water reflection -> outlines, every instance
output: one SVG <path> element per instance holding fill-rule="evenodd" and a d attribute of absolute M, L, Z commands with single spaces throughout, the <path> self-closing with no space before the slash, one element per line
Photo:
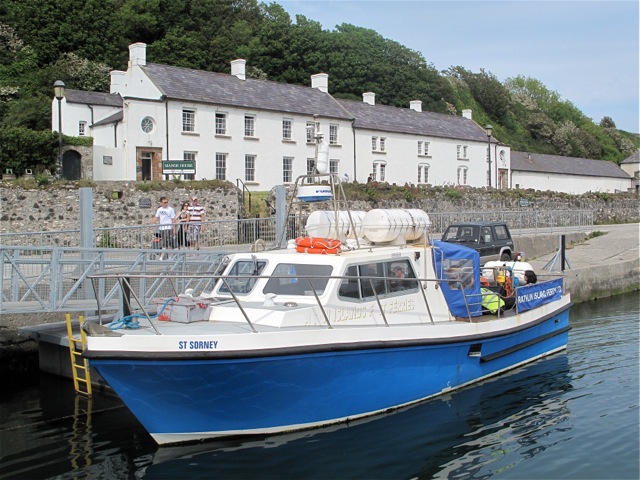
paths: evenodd
<path fill-rule="evenodd" d="M 145 478 L 236 478 L 240 477 L 281 478 L 484 478 L 487 472 L 508 468 L 519 461 L 518 457 L 530 456 L 546 448 L 545 436 L 550 429 L 557 428 L 568 417 L 568 407 L 560 396 L 571 388 L 566 354 L 560 354 L 499 378 L 406 410 L 346 426 L 250 441 L 228 441 L 178 447 L 162 447 L 155 453 L 152 464 L 145 469 Z"/>

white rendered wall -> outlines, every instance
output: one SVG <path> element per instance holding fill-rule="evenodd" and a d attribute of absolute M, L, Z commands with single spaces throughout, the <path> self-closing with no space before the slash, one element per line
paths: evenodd
<path fill-rule="evenodd" d="M 425 164 L 429 166 L 428 184 L 436 186 L 449 185 L 457 185 L 458 167 L 467 167 L 467 178 L 466 185 L 474 187 L 487 187 L 487 143 L 434 137 L 358 129 L 356 133 L 356 154 L 358 158 L 357 180 L 362 183 L 366 181 L 369 174 L 373 172 L 373 162 L 386 161 L 386 170 L 385 181 L 391 184 L 395 183 L 401 185 L 405 183 L 418 184 L 418 164 Z M 385 152 L 372 151 L 372 137 L 386 137 Z M 418 141 L 429 142 L 428 155 L 418 155 Z M 458 158 L 458 145 L 467 146 L 466 158 Z M 495 188 L 495 153 L 492 148 L 492 184 Z M 507 151 L 506 168 L 508 167 L 509 148 L 500 146 L 500 149 Z"/>
<path fill-rule="evenodd" d="M 627 191 L 631 186 L 631 179 L 625 179 L 588 176 L 553 174 L 518 171 L 513 171 L 510 188 L 514 188 L 529 189 L 544 191 L 548 190 L 573 194 L 580 194 L 588 192 L 604 192 Z"/>

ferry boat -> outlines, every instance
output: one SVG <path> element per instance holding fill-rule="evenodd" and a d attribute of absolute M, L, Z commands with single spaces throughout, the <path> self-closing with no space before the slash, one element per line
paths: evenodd
<path fill-rule="evenodd" d="M 334 206 L 333 211 L 318 210 L 308 217 L 305 236 L 274 243 L 285 248 L 231 254 L 215 274 L 101 275 L 93 277 L 95 283 L 120 285 L 136 298 L 118 312 L 102 312 L 98 320 L 84 323 L 87 340 L 83 354 L 129 408 L 159 445 L 173 444 L 225 437 L 278 434 L 347 422 L 404 407 L 483 380 L 567 348 L 571 299 L 564 291 L 562 276 L 514 289 L 512 308 L 492 308 L 481 285 L 481 268 L 478 253 L 470 248 L 429 239 L 429 217 L 423 210 L 372 210 L 364 213 L 337 209 L 336 196 L 343 195 L 338 177 L 326 175 L 330 193 L 322 189 L 321 198 Z M 152 282 L 185 287 L 172 295 L 147 300 L 134 293 L 143 285 Z M 307 200 L 319 196 L 301 187 Z M 297 179 L 294 190 L 306 184 L 304 176 Z"/>

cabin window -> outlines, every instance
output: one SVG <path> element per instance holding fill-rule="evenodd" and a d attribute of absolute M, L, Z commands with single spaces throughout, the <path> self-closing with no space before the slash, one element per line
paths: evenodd
<path fill-rule="evenodd" d="M 229 278 L 220 281 L 219 293 L 229 293 L 229 287 L 234 294 L 246 294 L 250 293 L 254 286 L 257 279 L 255 277 L 260 275 L 266 265 L 266 261 L 248 260 L 238 260 L 231 268 L 227 274 Z"/>
<path fill-rule="evenodd" d="M 404 258 L 399 260 L 374 262 L 358 265 L 349 266 L 345 275 L 347 278 L 341 281 L 338 294 L 341 298 L 359 300 L 363 299 L 370 300 L 377 296 L 395 295 L 399 292 L 410 293 L 417 291 L 418 285 L 415 274 L 410 262 Z"/>
<path fill-rule="evenodd" d="M 272 293 L 278 295 L 290 295 L 313 296 L 313 289 L 319 296 L 323 293 L 330 277 L 332 273 L 333 267 L 329 265 L 317 265 L 284 263 L 276 265 L 263 291 L 264 294 Z"/>

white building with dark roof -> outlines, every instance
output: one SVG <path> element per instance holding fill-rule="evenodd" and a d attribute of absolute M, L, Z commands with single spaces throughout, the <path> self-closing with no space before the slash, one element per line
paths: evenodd
<path fill-rule="evenodd" d="M 580 194 L 588 192 L 628 192 L 632 185 L 632 179 L 630 175 L 614 163 L 609 161 L 511 151 L 511 188 L 532 189 L 544 191 L 548 190 L 576 194 Z"/>
<path fill-rule="evenodd" d="M 508 188 L 510 148 L 487 136 L 484 129 L 472 121 L 470 110 L 459 116 L 422 112 L 420 101 L 413 101 L 408 109 L 375 104 L 375 93 L 364 93 L 362 102 L 335 99 L 328 92 L 329 75 L 322 73 L 312 76 L 310 87 L 253 79 L 246 76 L 244 59 L 231 61 L 231 74 L 215 73 L 146 62 L 146 44 L 131 44 L 128 70 L 111 72 L 111 94 L 68 90 L 62 102 L 62 130 L 64 134 L 93 136 L 93 158 L 81 158 L 78 169 L 66 169 L 95 180 L 158 180 L 171 178 L 240 180 L 251 190 L 269 190 L 275 185 L 292 183 L 297 176 L 314 172 L 315 145 L 314 132 L 315 119 L 320 123 L 320 132 L 329 143 L 330 170 L 337 175 L 347 173 L 352 180 L 365 182 L 372 172 L 375 180 L 401 184 L 490 186 Z M 54 98 L 52 105 L 52 128 L 57 131 L 58 103 Z M 490 139 L 492 173 L 489 181 L 487 151 Z M 66 151 L 62 162 L 79 158 Z"/>
<path fill-rule="evenodd" d="M 640 150 L 637 150 L 636 152 L 622 161 L 620 167 L 627 173 L 632 177 L 632 188 L 635 193 L 640 193 Z"/>

